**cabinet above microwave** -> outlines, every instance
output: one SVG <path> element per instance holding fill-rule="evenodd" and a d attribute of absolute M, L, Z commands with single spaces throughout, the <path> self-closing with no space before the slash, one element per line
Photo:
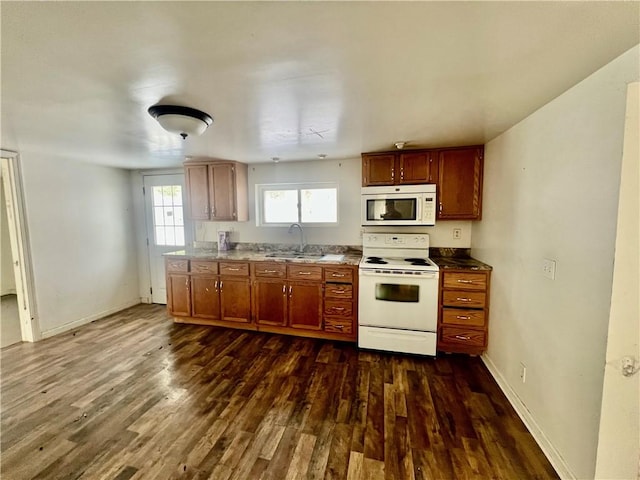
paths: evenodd
<path fill-rule="evenodd" d="M 477 220 L 481 219 L 484 146 L 480 145 L 472 146 L 428 149 L 419 149 L 366 153 L 362 154 L 362 187 L 378 186 L 411 185 L 434 183 L 437 188 L 437 220 Z"/>

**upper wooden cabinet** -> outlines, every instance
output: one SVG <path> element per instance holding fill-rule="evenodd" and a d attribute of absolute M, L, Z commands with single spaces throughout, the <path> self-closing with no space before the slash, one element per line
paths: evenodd
<path fill-rule="evenodd" d="M 439 206 L 437 216 L 438 220 L 456 219 L 461 220 L 477 220 L 481 218 L 483 162 L 483 146 L 472 146 L 436 149 L 422 149 L 362 154 L 362 186 L 381 186 L 435 183 L 437 187 L 437 198 Z"/>
<path fill-rule="evenodd" d="M 237 162 L 207 160 L 200 158 L 185 163 L 185 181 L 187 193 L 187 213 L 190 219 L 194 220 L 227 221 L 248 221 L 247 165 Z"/>
<path fill-rule="evenodd" d="M 483 168 L 483 147 L 471 147 L 442 150 L 438 152 L 438 166 L 437 199 L 439 205 L 437 219 L 452 219 L 479 220 L 481 216 Z"/>
<path fill-rule="evenodd" d="M 362 186 L 376 186 L 410 184 L 435 183 L 437 176 L 437 166 L 431 151 L 425 150 L 418 150 L 414 151 L 362 154 Z"/>

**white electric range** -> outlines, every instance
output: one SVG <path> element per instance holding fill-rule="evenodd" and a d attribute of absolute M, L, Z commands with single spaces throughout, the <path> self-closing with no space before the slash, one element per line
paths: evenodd
<path fill-rule="evenodd" d="M 365 233 L 363 237 L 363 257 L 359 265 L 359 312 L 358 343 L 359 347 L 380 350 L 427 355 L 435 355 L 437 338 L 438 294 L 439 268 L 429 257 L 429 236 L 424 234 Z"/>

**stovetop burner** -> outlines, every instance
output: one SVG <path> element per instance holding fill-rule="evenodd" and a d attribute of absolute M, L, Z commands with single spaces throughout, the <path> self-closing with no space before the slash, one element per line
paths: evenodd
<path fill-rule="evenodd" d="M 388 262 L 384 260 L 380 257 L 375 257 L 371 256 L 373 257 L 367 257 L 366 262 L 366 263 L 373 264 L 388 264 Z"/>
<path fill-rule="evenodd" d="M 422 258 L 405 258 L 404 260 L 412 265 L 430 265 L 430 264 L 426 259 Z"/>

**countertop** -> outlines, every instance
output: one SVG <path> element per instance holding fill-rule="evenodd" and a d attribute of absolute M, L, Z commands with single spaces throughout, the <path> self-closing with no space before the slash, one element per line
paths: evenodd
<path fill-rule="evenodd" d="M 163 254 L 164 256 L 176 258 L 184 258 L 203 259 L 221 261 L 264 261 L 284 263 L 317 263 L 325 265 L 348 265 L 357 266 L 361 259 L 361 255 L 349 253 L 345 253 L 342 260 L 320 260 L 319 256 L 308 258 L 282 258 L 267 256 L 278 252 L 247 250 L 238 250 L 222 251 L 207 249 L 190 249 L 192 248 Z M 336 255 L 330 253 L 327 255 Z"/>
<path fill-rule="evenodd" d="M 228 260 L 231 261 L 258 261 L 308 263 L 335 264 L 357 266 L 361 259 L 361 255 L 353 253 L 345 253 L 343 259 L 339 261 L 329 260 L 320 260 L 319 257 L 303 258 L 280 258 L 267 256 L 275 252 L 269 251 L 245 250 L 239 250 L 221 251 L 209 249 L 195 248 L 190 248 L 164 254 L 164 256 L 179 258 L 187 257 L 197 259 L 204 259 L 220 261 Z M 441 270 L 453 269 L 476 270 L 481 270 L 483 271 L 492 270 L 492 267 L 480 261 L 468 256 L 431 256 L 431 259 L 438 265 Z"/>
<path fill-rule="evenodd" d="M 439 266 L 440 270 L 454 269 L 473 270 L 481 270 L 483 271 L 492 270 L 491 266 L 484 263 L 471 257 L 441 256 L 430 256 L 431 260 Z"/>

